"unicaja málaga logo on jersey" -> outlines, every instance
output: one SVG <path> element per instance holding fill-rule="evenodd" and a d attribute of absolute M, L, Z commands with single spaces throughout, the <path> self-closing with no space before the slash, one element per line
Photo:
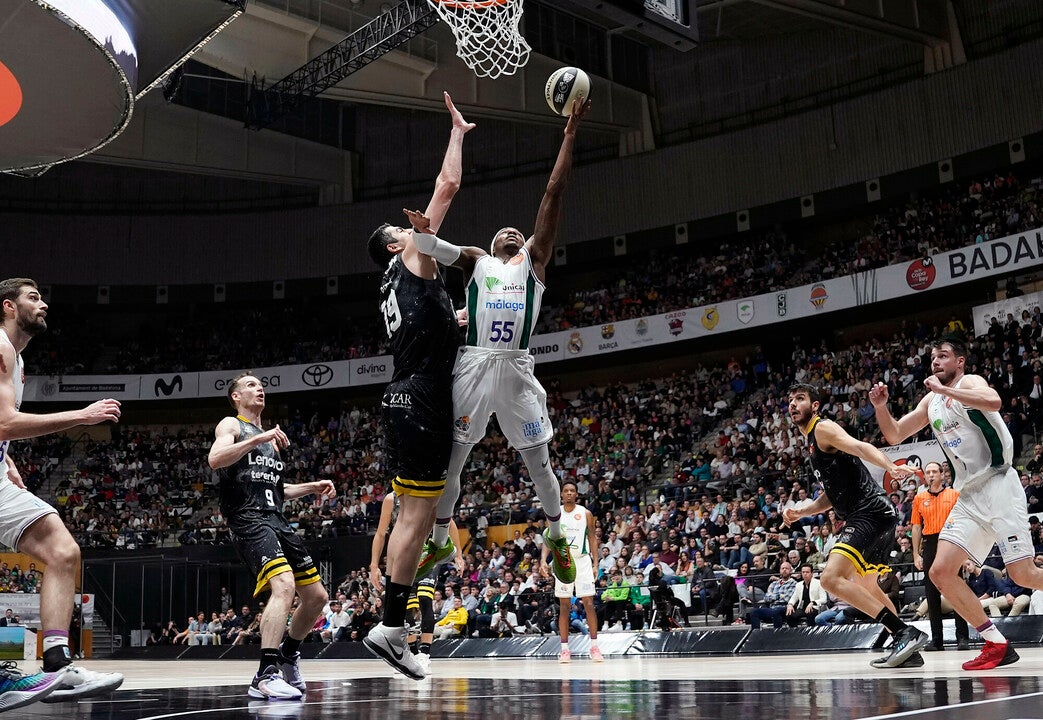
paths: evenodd
<path fill-rule="evenodd" d="M 485 306 L 486 309 L 495 310 L 502 310 L 521 311 L 525 309 L 525 303 L 521 302 L 509 301 L 500 299 L 495 301 L 486 301 Z"/>

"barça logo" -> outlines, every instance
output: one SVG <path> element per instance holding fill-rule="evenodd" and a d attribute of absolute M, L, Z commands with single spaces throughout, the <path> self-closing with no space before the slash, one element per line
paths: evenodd
<path fill-rule="evenodd" d="M 601 327 L 601 335 L 605 340 L 609 339 L 613 337 L 615 333 L 614 324 L 606 324 Z"/>

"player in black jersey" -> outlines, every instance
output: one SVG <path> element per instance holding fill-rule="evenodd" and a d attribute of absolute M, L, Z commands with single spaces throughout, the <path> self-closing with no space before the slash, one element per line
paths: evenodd
<path fill-rule="evenodd" d="M 381 225 L 368 240 L 369 256 L 385 271 L 380 285 L 380 306 L 394 360 L 394 374 L 381 403 L 387 469 L 400 505 L 397 521 L 388 541 L 390 581 L 385 590 L 384 619 L 363 640 L 369 649 L 403 674 L 418 680 L 427 674 L 409 651 L 404 626 L 407 601 L 416 576 L 422 548 L 433 527 L 436 504 L 444 489 L 452 440 L 452 371 L 460 339 L 456 314 L 440 276 L 436 259 L 418 250 L 411 227 Z M 436 233 L 460 184 L 463 136 L 475 126 L 465 121 L 446 93 L 445 100 L 453 121 L 449 144 L 431 201 L 423 214 L 413 213 L 414 218 Z"/>
<path fill-rule="evenodd" d="M 819 416 L 820 394 L 815 386 L 799 382 L 789 388 L 789 417 L 808 441 L 809 461 L 814 477 L 822 484 L 823 492 L 818 498 L 802 507 L 786 509 L 782 516 L 788 526 L 803 517 L 821 514 L 832 507 L 845 525 L 829 555 L 826 566 L 821 575 L 821 584 L 831 595 L 848 603 L 884 625 L 893 637 L 891 654 L 870 663 L 875 667 L 898 667 L 908 662 L 910 666 L 924 664 L 918 652 L 929 640 L 926 634 L 904 623 L 898 616 L 894 605 L 878 586 L 876 575 L 891 572 L 887 562 L 894 541 L 898 517 L 882 488 L 870 475 L 862 460 L 883 468 L 899 479 L 914 473 L 908 466 L 898 466 L 876 447 L 852 437 L 837 423 Z"/>
<path fill-rule="evenodd" d="M 261 621 L 261 660 L 258 672 L 247 691 L 250 697 L 269 700 L 301 699 L 307 688 L 299 672 L 299 647 L 321 613 L 328 597 L 316 567 L 306 548 L 282 513 L 284 497 L 290 499 L 312 494 L 331 497 L 336 493 L 330 480 L 284 485 L 282 476 L 284 462 L 281 452 L 289 446 L 289 439 L 278 425 L 266 431 L 261 430 L 261 414 L 266 403 L 262 382 L 249 372 L 235 376 L 228 386 L 228 398 L 237 416 L 224 418 L 217 426 L 208 462 L 220 475 L 220 508 L 229 526 L 235 546 L 256 579 L 255 596 L 269 588 L 271 595 Z M 283 637 L 295 592 L 300 598 L 300 604 L 293 613 L 284 641 Z"/>

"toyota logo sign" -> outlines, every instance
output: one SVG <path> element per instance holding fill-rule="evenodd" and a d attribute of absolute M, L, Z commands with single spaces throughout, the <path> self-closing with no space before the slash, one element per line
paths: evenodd
<path fill-rule="evenodd" d="M 313 387 L 321 387 L 331 382 L 334 374 L 332 368 L 323 364 L 316 364 L 306 368 L 302 372 L 302 381 L 307 385 Z"/>

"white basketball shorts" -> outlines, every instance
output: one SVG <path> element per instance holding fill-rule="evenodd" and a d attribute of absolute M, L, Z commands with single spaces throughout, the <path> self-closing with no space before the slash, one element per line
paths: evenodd
<path fill-rule="evenodd" d="M 495 413 L 501 429 L 514 449 L 523 450 L 545 444 L 553 438 L 553 430 L 548 415 L 545 390 L 534 376 L 534 358 L 525 350 L 494 350 L 465 346 L 460 349 L 454 370 L 453 391 L 454 418 L 454 443 L 473 445 L 484 438 L 491 414 Z"/>
<path fill-rule="evenodd" d="M 576 565 L 576 578 L 574 583 L 563 583 L 555 578 L 555 598 L 570 598 L 574 596 L 580 598 L 593 597 L 595 593 L 595 582 L 591 557 L 587 555 L 577 555 L 573 547 L 573 560 Z"/>
<path fill-rule="evenodd" d="M 0 542 L 9 547 L 17 550 L 21 537 L 29 526 L 44 516 L 57 512 L 54 508 L 28 491 L 17 486 L 9 480 L 2 480 L 0 484 Z"/>
<path fill-rule="evenodd" d="M 998 545 L 1005 565 L 1019 560 L 1033 557 L 1034 551 L 1029 528 L 1026 497 L 1017 472 L 1013 468 L 998 469 L 986 477 L 973 480 L 964 487 L 938 538 L 950 542 L 965 550 L 975 563 L 982 566 L 994 543 Z"/>

